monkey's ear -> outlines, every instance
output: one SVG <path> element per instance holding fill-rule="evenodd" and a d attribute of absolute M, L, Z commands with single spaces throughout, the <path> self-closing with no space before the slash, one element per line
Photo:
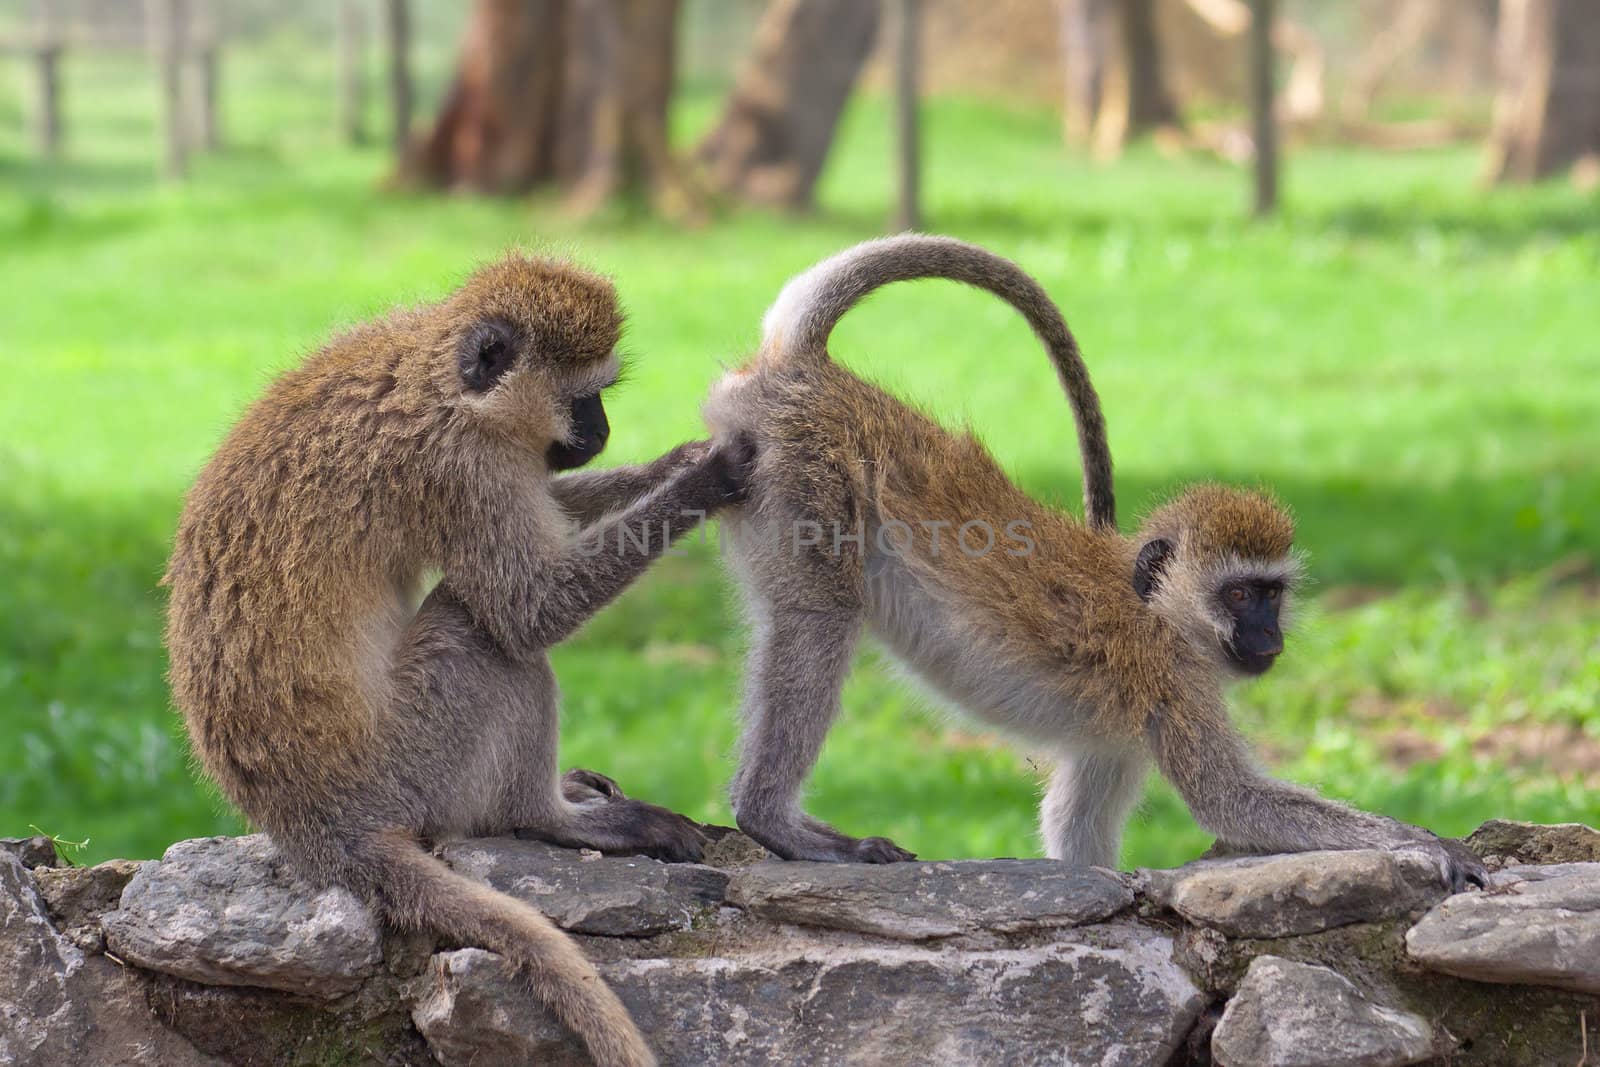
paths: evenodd
<path fill-rule="evenodd" d="M 514 339 L 506 326 L 493 322 L 484 322 L 474 327 L 463 340 L 458 351 L 458 364 L 463 386 L 471 392 L 486 392 L 511 368 L 515 354 Z"/>
<path fill-rule="evenodd" d="M 1136 559 L 1132 580 L 1133 588 L 1143 601 L 1148 602 L 1154 593 L 1159 579 L 1170 559 L 1173 549 L 1172 542 L 1163 538 L 1156 538 L 1142 545 Z"/>

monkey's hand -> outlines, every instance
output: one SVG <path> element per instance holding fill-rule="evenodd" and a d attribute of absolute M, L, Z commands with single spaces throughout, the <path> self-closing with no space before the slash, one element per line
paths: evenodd
<path fill-rule="evenodd" d="M 1452 893 L 1461 893 L 1469 887 L 1486 888 L 1489 884 L 1488 871 L 1479 857 L 1461 841 L 1439 837 L 1428 831 L 1417 828 L 1418 836 L 1415 840 L 1392 846 L 1395 851 L 1413 851 L 1425 855 L 1439 870 L 1441 877 Z"/>
<path fill-rule="evenodd" d="M 666 452 L 655 462 L 664 472 L 669 473 L 695 466 L 704 462 L 714 448 L 714 443 L 709 440 L 696 440 L 683 443 Z"/>
<path fill-rule="evenodd" d="M 707 511 L 744 501 L 747 497 L 758 454 L 756 443 L 748 434 L 739 433 L 726 443 L 713 445 L 698 462 L 694 469 L 706 482 L 711 492 Z"/>

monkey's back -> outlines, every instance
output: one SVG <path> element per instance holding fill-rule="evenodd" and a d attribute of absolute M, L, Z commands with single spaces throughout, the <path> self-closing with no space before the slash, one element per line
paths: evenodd
<path fill-rule="evenodd" d="M 1109 717 L 1095 728 L 1120 734 L 1137 727 L 1162 694 L 1124 688 L 1119 679 L 1161 677 L 1171 662 L 1186 655 L 1177 634 L 1142 606 L 1131 585 L 1133 554 L 1127 542 L 1113 532 L 1093 530 L 1066 513 L 1040 503 L 1014 485 L 982 443 L 969 432 L 953 432 L 913 406 L 829 360 L 784 365 L 762 363 L 728 382 L 707 411 L 714 425 L 752 431 L 761 446 L 757 509 L 817 524 L 826 532 L 836 523 L 868 531 L 861 544 L 846 538 L 828 546 L 832 558 L 812 572 L 852 582 L 864 597 L 876 595 L 867 570 L 880 550 L 874 530 L 896 549 L 882 564 L 914 582 L 930 615 L 942 604 L 960 604 L 960 634 L 944 647 L 977 649 L 994 668 L 1010 661 L 1058 680 L 1061 697 L 1096 708 Z M 1096 670 L 1109 663 L 1123 663 L 1126 670 Z M 919 622 L 896 626 L 903 636 Z M 1026 544 L 1009 534 L 1025 532 Z"/>
<path fill-rule="evenodd" d="M 255 819 L 286 781 L 309 795 L 340 790 L 356 777 L 373 715 L 372 686 L 382 683 L 383 664 L 368 662 L 385 651 L 361 645 L 377 616 L 393 611 L 404 583 L 417 577 L 427 553 L 405 516 L 426 489 L 415 462 L 431 426 L 419 416 L 416 389 L 385 336 L 408 325 L 402 316 L 341 337 L 275 381 L 241 418 L 203 469 L 185 501 L 164 583 L 170 587 L 167 633 L 172 691 L 200 760 L 226 793 Z"/>

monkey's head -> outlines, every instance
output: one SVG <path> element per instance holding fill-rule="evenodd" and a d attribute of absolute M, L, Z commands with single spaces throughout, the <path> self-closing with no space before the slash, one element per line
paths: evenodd
<path fill-rule="evenodd" d="M 1292 551 L 1293 521 L 1285 509 L 1268 495 L 1215 485 L 1192 487 L 1147 517 L 1136 537 L 1137 553 L 1132 579 L 1136 593 L 1230 674 L 1249 676 L 1264 674 L 1283 650 L 1283 633 L 1288 621 L 1287 605 L 1302 568 Z"/>
<path fill-rule="evenodd" d="M 462 413 L 483 428 L 509 438 L 543 455 L 550 469 L 563 470 L 583 465 L 602 451 L 610 431 L 600 392 L 615 382 L 621 366 L 615 351 L 623 320 L 613 288 L 607 279 L 561 261 L 513 254 L 476 272 L 462 287 L 441 305 L 439 345 L 444 354 L 430 369 L 437 385 Z"/>

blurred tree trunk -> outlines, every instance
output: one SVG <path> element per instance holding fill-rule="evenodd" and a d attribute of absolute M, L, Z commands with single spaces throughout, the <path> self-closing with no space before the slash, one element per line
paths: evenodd
<path fill-rule="evenodd" d="M 718 123 L 696 150 L 716 189 L 759 203 L 798 209 L 809 208 L 845 102 L 874 43 L 880 16 L 878 0 L 772 0 L 761 20 L 751 52 L 745 61 Z"/>
<path fill-rule="evenodd" d="M 1069 142 L 1088 143 L 1092 137 L 1097 114 L 1100 110 L 1110 49 L 1107 16 L 1109 0 L 1061 0 L 1059 12 L 1060 45 L 1064 80 L 1063 116 L 1065 137 Z"/>
<path fill-rule="evenodd" d="M 1154 20 L 1154 0 L 1061 0 L 1060 25 L 1061 49 L 1066 81 L 1064 128 L 1069 139 L 1089 142 L 1097 158 L 1114 158 L 1133 137 L 1154 130 L 1182 130 L 1182 120 L 1167 83 L 1164 57 Z"/>
<path fill-rule="evenodd" d="M 1119 0 L 1118 15 L 1127 70 L 1127 129 L 1130 136 L 1156 128 L 1181 126 L 1181 120 L 1166 82 L 1164 62 L 1154 21 L 1154 0 Z"/>
<path fill-rule="evenodd" d="M 1592 0 L 1502 0 L 1497 46 L 1500 84 L 1496 100 L 1494 124 L 1488 143 L 1485 178 L 1495 182 L 1530 181 L 1553 173 L 1579 160 L 1600 154 L 1600 4 Z"/>
<path fill-rule="evenodd" d="M 402 158 L 401 176 L 432 185 L 490 193 L 517 193 L 549 181 L 569 188 L 574 206 L 588 211 L 615 195 L 646 189 L 666 210 L 681 210 L 688 202 L 669 152 L 668 108 L 675 72 L 677 0 L 476 0 L 464 34 L 456 73 L 434 127 L 410 146 Z"/>

